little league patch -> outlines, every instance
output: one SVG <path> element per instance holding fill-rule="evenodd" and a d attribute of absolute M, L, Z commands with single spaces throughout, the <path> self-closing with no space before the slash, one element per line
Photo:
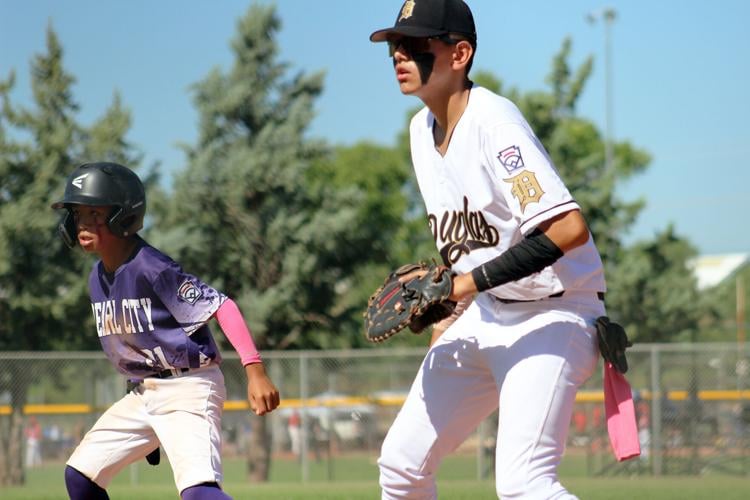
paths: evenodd
<path fill-rule="evenodd" d="M 524 163 L 519 146 L 514 145 L 500 151 L 497 156 L 498 159 L 508 173 L 512 173 L 514 171 L 524 167 Z"/>

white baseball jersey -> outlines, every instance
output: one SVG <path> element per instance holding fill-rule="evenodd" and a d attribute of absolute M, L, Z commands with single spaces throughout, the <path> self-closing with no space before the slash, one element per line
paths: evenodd
<path fill-rule="evenodd" d="M 424 199 L 430 226 L 438 249 L 446 265 L 461 273 L 467 273 L 477 266 L 496 257 L 521 240 L 542 222 L 562 213 L 579 208 L 564 184 L 547 153 L 516 106 L 512 102 L 474 84 L 466 108 L 452 134 L 447 152 L 443 157 L 435 148 L 433 134 L 434 115 L 425 107 L 413 117 L 410 126 L 412 160 L 420 190 Z M 536 300 L 564 291 L 605 292 L 605 284 L 601 260 L 591 236 L 587 243 L 568 252 L 554 264 L 528 277 L 493 288 L 488 292 L 500 298 L 516 300 Z"/>

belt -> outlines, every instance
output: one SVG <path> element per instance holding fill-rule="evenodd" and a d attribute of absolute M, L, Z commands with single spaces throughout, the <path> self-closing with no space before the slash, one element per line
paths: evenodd
<path fill-rule="evenodd" d="M 526 300 L 520 300 L 508 299 L 500 298 L 490 294 L 494 299 L 504 304 L 522 303 L 531 302 L 537 302 L 541 300 L 545 300 L 549 298 L 557 298 L 562 297 L 565 293 L 565 291 L 562 291 L 543 298 L 538 299 Z M 597 297 L 602 303 L 605 299 L 605 292 L 596 292 Z"/>
<path fill-rule="evenodd" d="M 158 372 L 148 375 L 144 376 L 144 378 L 156 378 L 167 379 L 177 375 L 178 374 L 182 374 L 190 371 L 190 368 L 177 368 L 173 369 L 166 369 L 160 372 Z"/>
<path fill-rule="evenodd" d="M 142 384 L 145 378 L 154 378 L 167 379 L 172 377 L 176 375 L 175 370 L 178 374 L 182 374 L 190 371 L 190 368 L 177 368 L 173 369 L 166 369 L 162 371 L 147 375 L 143 376 L 143 378 L 129 379 L 127 381 L 126 387 L 127 393 L 138 387 Z"/>

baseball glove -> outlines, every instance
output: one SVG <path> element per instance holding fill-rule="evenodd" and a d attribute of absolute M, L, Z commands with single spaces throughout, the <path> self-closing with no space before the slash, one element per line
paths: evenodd
<path fill-rule="evenodd" d="M 632 346 L 622 326 L 612 321 L 606 316 L 602 316 L 597 318 L 595 323 L 597 334 L 599 349 L 605 362 L 609 362 L 621 373 L 626 373 L 628 369 L 628 365 L 625 353 L 625 349 Z"/>
<path fill-rule="evenodd" d="M 370 342 L 381 342 L 408 326 L 415 333 L 420 333 L 424 328 L 449 316 L 455 308 L 456 303 L 448 299 L 452 292 L 454 273 L 447 267 L 432 263 L 407 264 L 390 273 L 381 287 L 370 297 L 365 315 L 365 335 Z"/>

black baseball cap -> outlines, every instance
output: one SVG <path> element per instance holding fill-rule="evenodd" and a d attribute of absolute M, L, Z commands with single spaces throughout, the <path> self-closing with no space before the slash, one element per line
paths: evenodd
<path fill-rule="evenodd" d="M 476 29 L 472 14 L 467 4 L 462 0 L 406 0 L 399 11 L 394 26 L 373 32 L 370 36 L 371 42 L 381 42 L 386 41 L 388 36 L 392 34 L 413 37 L 431 37 L 454 33 L 463 35 L 472 41 L 476 43 Z"/>

